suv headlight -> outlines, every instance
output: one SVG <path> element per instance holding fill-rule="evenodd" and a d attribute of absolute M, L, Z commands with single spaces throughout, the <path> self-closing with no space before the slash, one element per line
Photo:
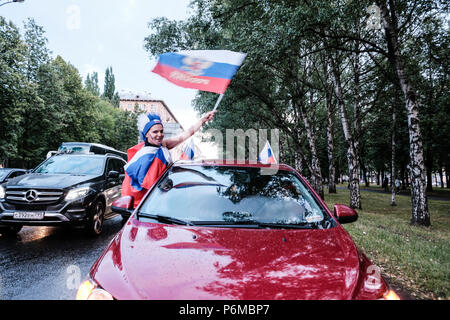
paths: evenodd
<path fill-rule="evenodd" d="M 85 197 L 92 189 L 89 187 L 81 187 L 69 191 L 65 198 L 66 201 L 69 201 Z"/>
<path fill-rule="evenodd" d="M 0 200 L 5 198 L 5 191 L 4 187 L 0 186 Z"/>

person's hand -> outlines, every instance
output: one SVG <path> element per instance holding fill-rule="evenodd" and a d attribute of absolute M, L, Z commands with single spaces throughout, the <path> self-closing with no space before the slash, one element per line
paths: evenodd
<path fill-rule="evenodd" d="M 212 119 L 217 111 L 218 110 L 214 110 L 214 111 L 207 112 L 202 118 L 202 122 L 203 124 L 211 120 L 212 120 Z"/>

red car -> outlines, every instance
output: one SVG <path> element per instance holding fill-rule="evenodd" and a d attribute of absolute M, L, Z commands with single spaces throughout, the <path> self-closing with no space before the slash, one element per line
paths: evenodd
<path fill-rule="evenodd" d="M 303 177 L 289 166 L 280 165 L 278 170 L 270 172 L 268 165 L 246 163 L 242 164 L 216 161 L 178 162 L 170 166 L 150 190 L 120 231 L 90 270 L 89 277 L 80 287 L 76 299 L 133 299 L 182 300 L 231 299 L 258 300 L 289 299 L 398 299 L 381 276 L 379 271 L 359 249 L 341 224 L 357 220 L 357 212 L 343 205 L 335 205 L 333 214 Z M 115 211 L 125 213 L 133 207 L 131 197 L 124 197 L 115 202 Z"/>

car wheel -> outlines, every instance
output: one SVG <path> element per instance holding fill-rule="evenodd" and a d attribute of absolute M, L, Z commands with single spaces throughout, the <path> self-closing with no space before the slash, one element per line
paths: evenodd
<path fill-rule="evenodd" d="M 0 234 L 2 234 L 5 236 L 14 236 L 21 231 L 21 230 L 23 226 L 21 225 L 15 225 L 13 226 L 1 226 L 0 229 Z"/>
<path fill-rule="evenodd" d="M 96 236 L 101 234 L 103 227 L 105 208 L 105 207 L 102 201 L 98 200 L 91 206 L 91 207 L 86 226 L 86 230 L 88 234 Z"/>

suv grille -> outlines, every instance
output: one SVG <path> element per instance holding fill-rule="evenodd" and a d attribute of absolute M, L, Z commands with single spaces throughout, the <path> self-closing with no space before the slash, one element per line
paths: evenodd
<path fill-rule="evenodd" d="M 54 190 L 32 189 L 16 189 L 12 190 L 6 190 L 6 201 L 10 203 L 29 204 L 44 204 L 53 203 L 59 200 L 63 194 L 63 192 L 59 190 Z"/>

